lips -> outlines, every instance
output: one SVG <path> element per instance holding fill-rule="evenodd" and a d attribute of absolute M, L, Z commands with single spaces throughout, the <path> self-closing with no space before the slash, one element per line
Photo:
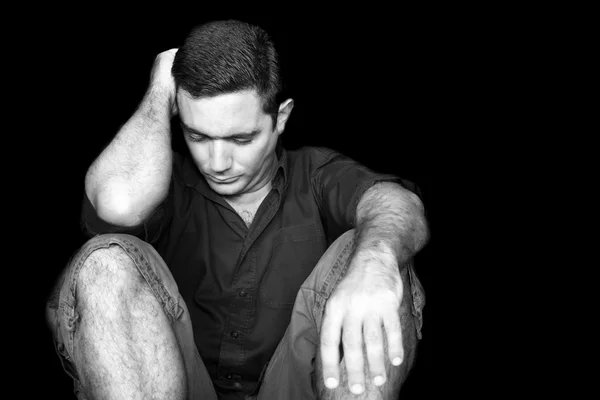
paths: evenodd
<path fill-rule="evenodd" d="M 206 176 L 212 181 L 216 183 L 223 184 L 230 183 L 238 179 L 240 177 L 233 177 L 225 179 L 219 179 L 209 175 Z"/>

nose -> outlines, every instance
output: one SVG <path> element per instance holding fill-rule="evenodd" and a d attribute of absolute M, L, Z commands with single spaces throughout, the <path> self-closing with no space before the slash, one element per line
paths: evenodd
<path fill-rule="evenodd" d="M 229 144 L 224 141 L 220 140 L 212 140 L 210 147 L 210 167 L 212 171 L 216 174 L 221 173 L 227 171 L 231 167 L 232 161 L 231 154 L 231 150 Z"/>

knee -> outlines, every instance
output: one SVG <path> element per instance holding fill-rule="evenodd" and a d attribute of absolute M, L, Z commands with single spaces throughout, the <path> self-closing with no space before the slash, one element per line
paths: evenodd
<path fill-rule="evenodd" d="M 128 255 L 124 249 L 118 245 L 113 244 L 108 247 L 100 248 L 92 251 L 83 263 L 78 275 L 77 284 L 77 291 L 78 295 L 113 293 L 125 290 L 129 291 L 133 288 L 139 287 L 143 281 L 132 258 Z"/>

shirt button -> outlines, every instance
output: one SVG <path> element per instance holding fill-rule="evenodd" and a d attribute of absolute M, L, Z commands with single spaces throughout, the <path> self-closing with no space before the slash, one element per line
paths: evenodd
<path fill-rule="evenodd" d="M 239 293 L 239 294 L 241 297 L 245 297 L 247 294 L 247 293 L 243 288 Z"/>
<path fill-rule="evenodd" d="M 238 333 L 234 331 L 234 332 L 231 333 L 231 335 L 233 338 L 237 338 L 238 337 Z"/>

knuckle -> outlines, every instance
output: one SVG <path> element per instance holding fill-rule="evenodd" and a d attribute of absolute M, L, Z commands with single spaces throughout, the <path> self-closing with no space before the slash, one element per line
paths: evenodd
<path fill-rule="evenodd" d="M 340 295 L 336 295 L 334 294 L 327 300 L 325 306 L 325 310 L 334 310 L 336 311 L 342 308 L 344 302 L 341 296 Z"/>
<path fill-rule="evenodd" d="M 401 329 L 401 322 L 399 317 L 397 316 L 393 316 L 395 317 L 389 318 L 385 321 L 385 327 L 389 334 L 390 333 L 399 333 Z"/>
<path fill-rule="evenodd" d="M 362 345 L 359 340 L 356 340 L 356 336 L 354 335 L 344 335 L 342 340 L 344 349 L 349 350 L 355 350 L 359 349 L 363 346 Z"/>
<path fill-rule="evenodd" d="M 400 304 L 400 297 L 396 292 L 388 290 L 386 290 L 379 293 L 378 292 L 379 301 L 384 304 L 388 305 L 388 307 L 392 307 L 399 306 Z"/>
<path fill-rule="evenodd" d="M 381 336 L 378 332 L 374 331 L 369 331 L 365 333 L 364 339 L 366 344 L 377 344 L 381 342 Z"/>
<path fill-rule="evenodd" d="M 385 355 L 384 350 L 382 346 L 374 346 L 376 347 L 367 348 L 367 353 L 366 355 L 369 363 L 369 367 L 371 372 L 376 373 L 380 371 L 385 370 L 385 361 L 384 363 Z"/>
<path fill-rule="evenodd" d="M 339 341 L 335 339 L 335 338 L 328 335 L 326 335 L 321 338 L 321 345 L 327 347 L 333 347 L 338 345 L 339 343 Z"/>
<path fill-rule="evenodd" d="M 347 375 L 350 380 L 354 379 L 355 380 L 362 378 L 364 378 L 364 363 L 362 360 L 354 358 L 346 358 L 346 362 L 345 364 Z"/>

